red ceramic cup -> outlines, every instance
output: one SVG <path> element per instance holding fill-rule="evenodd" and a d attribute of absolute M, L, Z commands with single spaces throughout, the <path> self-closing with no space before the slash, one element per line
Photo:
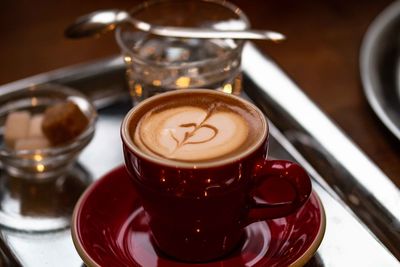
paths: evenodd
<path fill-rule="evenodd" d="M 257 107 L 241 98 L 215 91 L 198 89 L 177 91 L 161 94 L 148 99 L 132 109 L 126 116 L 121 127 L 125 164 L 148 217 L 154 243 L 161 253 L 181 261 L 192 262 L 201 262 L 208 261 L 222 257 L 236 248 L 245 240 L 243 228 L 250 224 L 257 221 L 287 216 L 294 212 L 306 202 L 311 192 L 311 182 L 305 170 L 295 163 L 283 160 L 270 160 L 266 159 L 268 148 L 268 126 L 263 114 Z M 177 94 L 184 94 L 189 98 L 198 96 L 203 93 L 221 95 L 232 100 L 241 102 L 259 114 L 263 128 L 262 138 L 246 151 L 227 160 L 212 162 L 207 164 L 185 163 L 170 163 L 144 153 L 134 144 L 131 137 L 137 118 L 151 106 L 158 101 L 166 101 Z M 262 183 L 268 189 L 267 202 L 259 203 L 253 196 L 256 189 Z"/>

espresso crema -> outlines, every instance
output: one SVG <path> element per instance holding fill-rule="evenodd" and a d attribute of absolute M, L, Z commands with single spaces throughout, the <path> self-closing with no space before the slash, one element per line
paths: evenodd
<path fill-rule="evenodd" d="M 255 112 L 251 107 L 236 99 L 221 94 L 203 93 L 190 93 L 186 94 L 171 95 L 149 103 L 136 113 L 137 117 L 131 121 L 131 132 L 134 143 L 139 149 L 149 155 L 164 159 L 187 162 L 207 162 L 231 157 L 239 154 L 249 149 L 263 136 L 265 130 L 259 113 Z"/>

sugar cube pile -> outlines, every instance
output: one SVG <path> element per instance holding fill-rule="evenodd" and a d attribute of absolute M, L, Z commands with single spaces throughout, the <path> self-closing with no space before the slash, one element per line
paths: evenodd
<path fill-rule="evenodd" d="M 25 111 L 18 111 L 8 114 L 5 124 L 5 128 L 4 137 L 6 145 L 11 148 L 15 147 L 16 142 L 19 140 L 27 138 L 29 133 L 30 120 L 31 116 L 29 112 Z"/>
<path fill-rule="evenodd" d="M 15 111 L 8 114 L 5 124 L 4 137 L 5 143 L 8 148 L 18 150 L 29 150 L 42 149 L 61 144 L 66 143 L 70 141 L 84 131 L 88 124 L 88 119 L 82 112 L 76 104 L 69 101 L 55 105 L 47 108 L 44 114 L 32 114 L 27 111 Z"/>

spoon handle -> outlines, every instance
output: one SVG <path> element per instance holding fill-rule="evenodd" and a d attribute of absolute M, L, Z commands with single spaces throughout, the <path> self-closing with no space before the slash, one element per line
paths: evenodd
<path fill-rule="evenodd" d="M 285 35 L 274 31 L 245 29 L 241 30 L 223 30 L 208 28 L 197 28 L 177 27 L 154 25 L 135 19 L 127 12 L 123 10 L 113 9 L 93 12 L 79 18 L 65 30 L 65 35 L 69 38 L 77 38 L 101 35 L 106 32 L 114 30 L 117 27 L 126 23 L 130 23 L 135 28 L 142 31 L 151 33 L 155 35 L 167 37 L 188 38 L 217 39 L 221 39 L 268 40 L 275 42 L 282 41 L 286 39 Z"/>
<path fill-rule="evenodd" d="M 137 29 L 147 32 L 149 32 L 155 35 L 168 37 L 187 38 L 212 39 L 234 39 L 257 40 L 269 40 L 277 42 L 282 41 L 286 39 L 285 35 L 277 32 L 264 30 L 222 30 L 202 28 L 173 27 L 169 26 L 160 26 L 148 24 L 148 23 L 131 18 L 128 18 L 129 22 L 133 24 Z"/>

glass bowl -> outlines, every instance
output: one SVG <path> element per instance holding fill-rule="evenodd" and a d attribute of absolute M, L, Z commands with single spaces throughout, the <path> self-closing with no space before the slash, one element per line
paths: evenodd
<path fill-rule="evenodd" d="M 0 94 L 0 225 L 10 229 L 28 232 L 44 232 L 62 229 L 69 227 L 73 208 L 80 195 L 91 182 L 90 174 L 76 161 L 77 157 L 94 136 L 97 113 L 95 108 L 89 100 L 80 92 L 64 86 L 53 84 L 46 84 L 27 88 L 12 92 Z M 43 112 L 48 106 L 67 101 L 68 100 L 76 104 L 87 118 L 89 123 L 83 132 L 69 142 L 61 145 L 42 149 L 28 150 L 16 150 L 7 148 L 4 138 L 4 128 L 7 116 L 12 111 L 29 111 L 32 115 Z"/>
<path fill-rule="evenodd" d="M 77 156 L 82 150 L 91 140 L 94 135 L 95 129 L 95 123 L 97 115 L 95 107 L 91 103 L 84 95 L 77 91 L 60 85 L 48 84 L 44 85 L 36 86 L 9 93 L 0 96 L 0 160 L 3 168 L 10 176 L 31 179 L 41 180 L 61 176 L 75 161 Z M 69 100 L 76 104 L 81 110 L 87 118 L 89 122 L 85 130 L 78 136 L 71 141 L 61 145 L 42 149 L 28 150 L 15 150 L 6 147 L 4 139 L 4 126 L 8 113 L 15 111 L 28 111 L 32 114 L 43 112 L 49 106 Z"/>
<path fill-rule="evenodd" d="M 125 24 L 116 28 L 115 35 L 126 65 L 126 76 L 131 97 L 134 105 L 147 98 L 166 91 L 191 88 L 210 88 L 238 95 L 241 91 L 241 72 L 240 68 L 242 51 L 245 41 L 229 39 L 212 39 L 178 38 L 156 36 L 136 29 L 132 25 Z M 221 30 L 243 30 L 250 27 L 250 23 L 244 12 L 235 5 L 224 0 L 153 0 L 142 2 L 131 10 L 130 14 L 136 19 L 160 26 L 167 26 L 205 28 Z"/>

